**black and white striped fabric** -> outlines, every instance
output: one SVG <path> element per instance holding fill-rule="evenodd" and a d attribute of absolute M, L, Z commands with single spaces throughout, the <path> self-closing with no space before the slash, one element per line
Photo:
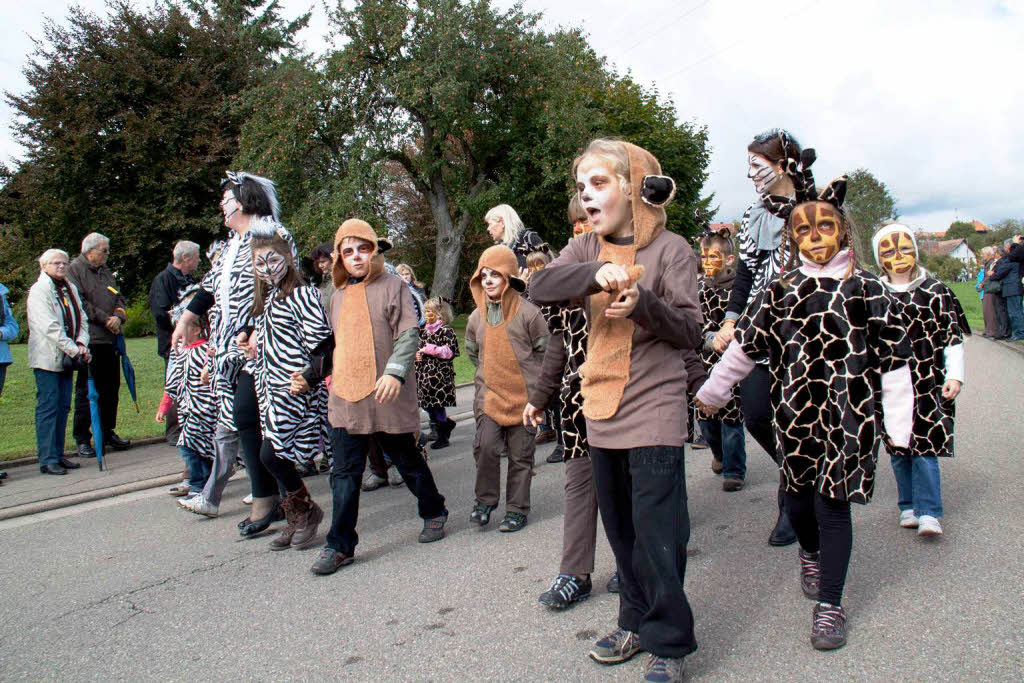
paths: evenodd
<path fill-rule="evenodd" d="M 760 293 L 778 276 L 781 270 L 781 266 L 778 249 L 768 251 L 759 249 L 754 238 L 749 232 L 748 227 L 751 211 L 754 205 L 752 205 L 745 210 L 737 236 L 739 248 L 739 257 L 754 276 L 748 302 L 754 302 Z"/>
<path fill-rule="evenodd" d="M 214 364 L 216 379 L 214 383 L 219 408 L 218 423 L 228 430 L 235 431 L 233 416 L 233 399 L 238 372 L 244 369 L 251 373 L 253 369 L 251 361 L 247 361 L 235 342 L 237 335 L 244 329 L 255 325 L 251 310 L 253 304 L 255 276 L 253 268 L 251 246 L 252 237 L 250 231 L 241 236 L 232 231 L 227 243 L 202 281 L 202 289 L 213 295 L 216 301 L 209 312 L 211 331 L 211 341 L 215 350 L 215 360 Z M 299 263 L 293 237 L 280 225 L 279 230 L 291 245 L 294 263 Z"/>
<path fill-rule="evenodd" d="M 166 376 L 165 390 L 174 402 L 177 408 L 181 430 L 177 445 L 186 447 L 206 458 L 214 458 L 213 438 L 218 412 L 218 406 L 212 385 L 202 383 L 200 379 L 203 368 L 209 364 L 209 342 L 173 350 L 169 357 Z"/>
<path fill-rule="evenodd" d="M 253 375 L 259 404 L 263 437 L 272 443 L 277 456 L 302 464 L 308 464 L 327 444 L 327 384 L 320 383 L 305 394 L 295 395 L 289 393 L 292 373 L 308 368 L 311 350 L 333 334 L 318 288 L 305 284 L 296 288 L 285 299 L 279 299 L 276 288 L 270 288 L 264 313 L 256 319 L 253 335 L 257 345 Z"/>

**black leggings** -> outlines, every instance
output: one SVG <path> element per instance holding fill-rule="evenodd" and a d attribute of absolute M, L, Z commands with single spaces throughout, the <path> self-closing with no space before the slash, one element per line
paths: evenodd
<path fill-rule="evenodd" d="M 445 407 L 439 406 L 433 406 L 425 409 L 428 415 L 430 420 L 439 425 L 447 423 L 447 415 Z"/>
<path fill-rule="evenodd" d="M 290 460 L 277 456 L 273 444 L 268 440 L 263 440 L 260 456 L 261 462 L 276 480 L 280 487 L 287 493 L 293 493 L 302 489 L 304 485 L 294 463 Z"/>
<path fill-rule="evenodd" d="M 851 555 L 853 539 L 850 503 L 825 497 L 810 487 L 798 493 L 786 492 L 786 509 L 801 546 L 807 552 L 820 552 L 820 566 L 821 570 L 819 600 L 835 605 L 840 605 Z"/>
<path fill-rule="evenodd" d="M 754 368 L 746 378 L 739 383 L 743 415 L 746 428 L 758 443 L 777 464 L 779 462 L 775 447 L 773 417 L 773 413 L 770 397 L 770 388 L 771 380 L 768 368 L 762 364 L 756 364 Z"/>
<path fill-rule="evenodd" d="M 263 441 L 261 432 L 259 408 L 253 378 L 249 373 L 240 371 L 237 382 L 233 410 L 233 417 L 238 433 L 243 457 L 250 482 L 251 492 L 254 498 L 264 498 L 277 495 L 279 491 L 277 482 L 271 473 L 262 464 L 260 455 Z"/>

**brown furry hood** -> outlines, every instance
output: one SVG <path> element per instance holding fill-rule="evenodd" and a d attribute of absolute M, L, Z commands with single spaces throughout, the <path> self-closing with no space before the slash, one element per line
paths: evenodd
<path fill-rule="evenodd" d="M 660 164 L 656 158 L 645 149 L 627 142 L 623 142 L 629 158 L 630 185 L 633 189 L 631 198 L 634 228 L 634 245 L 636 250 L 642 249 L 651 243 L 666 227 L 666 212 L 664 207 L 671 201 L 675 193 L 675 184 L 670 178 L 663 176 Z"/>
<path fill-rule="evenodd" d="M 374 253 L 371 258 L 370 269 L 366 278 L 367 283 L 373 280 L 384 270 L 384 260 L 381 254 L 391 248 L 391 243 L 387 239 L 378 237 L 370 224 L 360 219 L 348 219 L 339 227 L 334 238 L 332 278 L 335 286 L 340 289 L 345 287 L 349 279 L 349 275 L 343 264 L 340 252 L 341 243 L 345 237 L 352 237 L 364 240 L 373 244 L 375 249 Z"/>
<path fill-rule="evenodd" d="M 505 320 L 510 319 L 515 313 L 518 308 L 521 292 L 525 291 L 525 283 L 518 277 L 519 271 L 518 262 L 513 251 L 505 245 L 495 245 L 485 250 L 481 255 L 478 262 L 478 266 L 470 281 L 470 287 L 474 300 L 482 315 L 486 321 L 486 305 L 487 297 L 481 285 L 482 269 L 487 268 L 499 272 L 506 278 L 508 285 L 502 295 L 502 312 Z"/>

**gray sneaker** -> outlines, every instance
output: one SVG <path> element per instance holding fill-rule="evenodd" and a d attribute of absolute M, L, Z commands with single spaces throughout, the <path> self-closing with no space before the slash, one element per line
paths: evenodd
<path fill-rule="evenodd" d="M 822 602 L 814 605 L 811 638 L 812 647 L 819 650 L 828 650 L 842 648 L 847 643 L 847 621 L 845 612 L 841 606 L 837 606 Z"/>
<path fill-rule="evenodd" d="M 425 519 L 423 528 L 418 538 L 419 543 L 428 543 L 440 540 L 446 536 L 444 528 L 446 522 L 448 518 L 448 513 L 446 509 L 441 516 L 429 519 Z"/>
<path fill-rule="evenodd" d="M 594 660 L 603 664 L 617 664 L 627 661 L 641 650 L 638 633 L 622 629 L 618 629 L 596 641 L 588 654 Z"/>
<path fill-rule="evenodd" d="M 367 492 L 372 491 L 387 485 L 388 481 L 386 478 L 380 477 L 372 472 L 366 474 L 362 483 L 362 490 Z"/>
<path fill-rule="evenodd" d="M 682 658 L 674 658 L 662 657 L 655 655 L 651 655 L 645 667 L 645 674 L 644 681 L 656 683 L 677 683 L 682 681 L 683 674 L 685 667 L 685 660 Z"/>
<path fill-rule="evenodd" d="M 319 575 L 328 575 L 333 573 L 342 567 L 351 564 L 354 560 L 354 556 L 325 546 L 322 550 L 319 556 L 310 569 L 311 573 Z"/>

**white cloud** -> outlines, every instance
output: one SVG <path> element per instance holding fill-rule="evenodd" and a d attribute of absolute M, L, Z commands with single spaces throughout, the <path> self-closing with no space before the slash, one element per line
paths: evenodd
<path fill-rule="evenodd" d="M 905 221 L 918 228 L 944 229 L 955 216 L 993 222 L 1006 217 L 1024 217 L 1024 199 L 1017 186 L 1024 173 L 1024 90 L 1018 85 L 1024 60 L 1024 0 L 964 3 L 950 0 L 860 0 L 856 2 L 829 0 L 689 0 L 682 2 L 656 0 L 635 4 L 604 0 L 525 0 L 527 10 L 545 12 L 545 26 L 580 25 L 589 35 L 593 47 L 618 67 L 674 98 L 681 116 L 708 125 L 713 153 L 706 191 L 716 191 L 722 220 L 738 217 L 754 195 L 745 175 L 745 146 L 753 134 L 767 127 L 786 125 L 804 144 L 818 149 L 817 176 L 821 179 L 865 166 L 893 190 Z M 0 87 L 20 91 L 26 86 L 19 72 L 32 46 L 23 33 L 40 36 L 43 13 L 63 18 L 67 6 L 54 0 L 4 5 L 0 30 Z M 301 37 L 314 52 L 326 45 L 326 16 L 318 2 L 311 25 Z M 0 137 L 0 157 L 9 158 L 19 151 L 6 130 Z M 304 12 L 310 0 L 283 0 L 286 15 Z M 87 9 L 103 10 L 102 0 L 79 0 Z M 2 104 L 0 120 L 9 123 L 12 113 Z M 499 6 L 511 7 L 511 0 L 500 0 Z"/>

